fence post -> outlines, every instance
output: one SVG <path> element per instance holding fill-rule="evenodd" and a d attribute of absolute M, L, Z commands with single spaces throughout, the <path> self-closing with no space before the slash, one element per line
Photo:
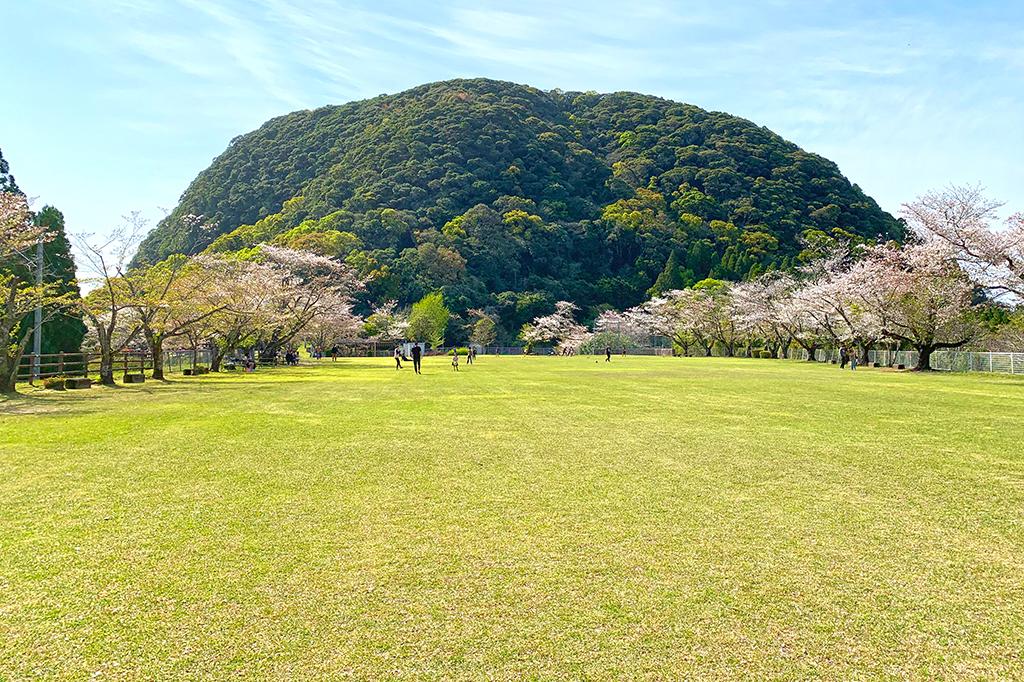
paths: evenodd
<path fill-rule="evenodd" d="M 993 354 L 991 351 L 988 353 L 989 357 L 989 372 L 992 373 L 993 371 Z"/>

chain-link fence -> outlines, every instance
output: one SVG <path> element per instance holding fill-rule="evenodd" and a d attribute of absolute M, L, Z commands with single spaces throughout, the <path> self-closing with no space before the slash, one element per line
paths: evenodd
<path fill-rule="evenodd" d="M 933 370 L 959 372 L 986 372 L 1024 375 L 1024 353 L 946 350 L 938 350 L 931 354 L 930 365 Z M 915 368 L 918 361 L 918 353 L 914 351 L 871 350 L 868 355 L 869 363 L 877 363 L 883 367 L 894 367 Z M 839 361 L 839 352 L 835 349 L 818 349 L 814 357 L 818 362 L 833 363 Z M 792 359 L 806 360 L 807 352 L 803 350 L 790 355 Z"/>

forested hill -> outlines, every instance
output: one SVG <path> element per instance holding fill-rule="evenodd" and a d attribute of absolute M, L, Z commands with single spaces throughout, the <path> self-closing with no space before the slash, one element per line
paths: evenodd
<path fill-rule="evenodd" d="M 455 308 L 495 308 L 509 325 L 562 297 L 586 306 L 636 304 L 656 281 L 677 286 L 709 276 L 737 280 L 773 267 L 790 267 L 808 239 L 901 237 L 902 226 L 841 174 L 836 165 L 746 120 L 655 97 L 632 93 L 546 92 L 522 85 L 479 79 L 431 83 L 394 95 L 288 114 L 238 138 L 186 189 L 179 205 L 144 242 L 137 259 L 152 261 L 176 252 L 241 250 L 269 240 L 343 258 L 372 279 L 368 296 L 410 301 L 441 287 Z M 186 214 L 201 214 L 218 222 L 214 230 L 183 227 Z"/>

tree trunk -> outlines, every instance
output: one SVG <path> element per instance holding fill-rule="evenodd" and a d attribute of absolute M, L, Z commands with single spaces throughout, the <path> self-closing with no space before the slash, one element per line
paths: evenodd
<path fill-rule="evenodd" d="M 5 355 L 2 360 L 2 364 L 0 364 L 0 393 L 10 396 L 16 394 L 16 380 L 19 362 L 13 362 L 11 357 Z"/>
<path fill-rule="evenodd" d="M 115 386 L 113 364 L 114 366 L 114 358 L 111 349 L 101 349 L 99 372 L 99 380 L 102 385 L 111 386 Z"/>
<path fill-rule="evenodd" d="M 152 374 L 152 378 L 156 380 L 165 380 L 162 346 L 163 339 L 160 335 L 148 334 L 146 336 L 152 358 L 153 365 Z"/>
<path fill-rule="evenodd" d="M 927 345 L 917 347 L 918 355 L 918 360 L 914 371 L 931 371 L 930 360 L 931 355 L 934 350 L 934 346 Z"/>
<path fill-rule="evenodd" d="M 219 372 L 220 370 L 223 358 L 227 355 L 227 348 L 221 349 L 215 344 L 211 352 L 210 372 Z"/>
<path fill-rule="evenodd" d="M 817 346 L 812 345 L 806 348 L 808 354 L 807 361 L 812 362 L 816 361 L 816 356 Z"/>
<path fill-rule="evenodd" d="M 0 393 L 7 395 L 16 395 L 16 389 L 17 377 L 21 361 L 24 355 L 25 348 L 30 337 L 26 334 L 21 341 L 6 348 L 0 361 Z M 11 333 L 8 332 L 8 339 Z"/>

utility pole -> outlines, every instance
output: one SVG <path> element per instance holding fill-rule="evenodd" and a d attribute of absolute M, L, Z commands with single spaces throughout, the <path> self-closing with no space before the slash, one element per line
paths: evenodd
<path fill-rule="evenodd" d="M 33 357 L 31 365 L 31 378 L 33 382 L 39 379 L 41 372 L 41 356 L 42 296 L 44 257 L 44 242 L 41 234 L 37 243 L 36 256 L 36 281 L 38 292 L 38 301 L 34 312 Z"/>

